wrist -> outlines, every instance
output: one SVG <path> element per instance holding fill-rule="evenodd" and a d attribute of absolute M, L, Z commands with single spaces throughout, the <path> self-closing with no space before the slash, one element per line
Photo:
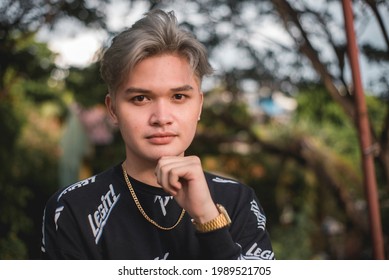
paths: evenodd
<path fill-rule="evenodd" d="M 200 215 L 191 215 L 192 219 L 194 222 L 202 224 L 212 220 L 218 216 L 219 214 L 218 208 L 217 208 L 216 204 L 212 202 L 209 206 L 203 209 L 204 214 Z"/>
<path fill-rule="evenodd" d="M 218 204 L 215 205 L 218 214 L 213 219 L 209 220 L 209 219 L 204 222 L 192 219 L 192 222 L 197 231 L 205 233 L 229 226 L 231 224 L 231 220 L 226 210 L 222 205 Z"/>

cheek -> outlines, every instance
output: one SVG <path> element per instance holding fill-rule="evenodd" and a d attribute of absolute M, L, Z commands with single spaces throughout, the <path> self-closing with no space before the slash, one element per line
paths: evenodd
<path fill-rule="evenodd" d="M 124 115 L 123 113 L 118 116 L 119 126 L 120 130 L 128 135 L 129 134 L 133 134 L 132 131 L 134 131 L 138 130 L 141 125 L 141 121 L 138 119 L 140 118 L 135 115 L 126 113 Z"/>
<path fill-rule="evenodd" d="M 188 134 L 188 136 L 192 137 L 192 135 L 194 135 L 197 128 L 198 121 L 199 117 L 199 112 L 197 113 L 198 112 L 194 113 L 193 110 L 191 114 L 188 114 L 187 118 L 184 119 L 187 121 L 183 122 L 183 124 L 185 127 L 186 131 Z"/>

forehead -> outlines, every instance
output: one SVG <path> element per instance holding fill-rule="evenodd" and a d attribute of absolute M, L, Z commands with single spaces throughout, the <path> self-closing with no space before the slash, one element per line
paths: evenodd
<path fill-rule="evenodd" d="M 126 68 L 123 71 L 115 87 L 112 88 L 112 91 L 110 91 L 110 95 L 113 97 L 125 87 L 129 79 L 129 78 L 134 71 L 135 68 L 139 68 L 137 67 L 142 63 L 147 60 L 154 60 L 163 57 L 174 57 L 182 60 L 182 63 L 186 64 L 188 68 L 187 68 L 193 76 L 193 77 L 196 82 L 198 88 L 200 91 L 202 79 L 199 76 L 197 71 L 195 71 L 194 67 L 190 65 L 189 60 L 186 56 L 175 53 L 163 53 L 165 54 L 161 54 L 149 56 L 144 58 L 137 62 L 132 65 L 131 62 L 128 63 Z"/>
<path fill-rule="evenodd" d="M 185 57 L 175 54 L 163 54 L 149 57 L 146 58 L 137 63 L 127 75 L 124 80 L 124 85 L 134 83 L 148 84 L 157 83 L 161 84 L 176 83 L 196 83 L 199 88 L 200 82 L 189 62 Z"/>

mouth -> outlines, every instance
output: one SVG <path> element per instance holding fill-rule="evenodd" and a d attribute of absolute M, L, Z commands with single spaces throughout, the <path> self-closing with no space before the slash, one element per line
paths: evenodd
<path fill-rule="evenodd" d="M 152 144 L 159 145 L 165 145 L 170 143 L 179 135 L 172 133 L 157 133 L 147 136 L 146 135 L 146 139 Z"/>

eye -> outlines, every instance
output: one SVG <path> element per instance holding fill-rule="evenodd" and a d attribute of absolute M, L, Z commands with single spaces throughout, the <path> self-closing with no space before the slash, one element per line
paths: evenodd
<path fill-rule="evenodd" d="M 185 99 L 186 97 L 186 95 L 182 94 L 175 94 L 173 97 L 174 100 L 180 101 Z"/>
<path fill-rule="evenodd" d="M 147 97 L 144 95 L 138 95 L 131 98 L 131 100 L 132 102 L 137 103 L 142 103 L 146 101 Z"/>
<path fill-rule="evenodd" d="M 138 96 L 136 96 L 132 99 L 135 101 L 140 101 L 138 102 L 144 101 L 145 97 L 146 96 L 140 95 Z"/>

